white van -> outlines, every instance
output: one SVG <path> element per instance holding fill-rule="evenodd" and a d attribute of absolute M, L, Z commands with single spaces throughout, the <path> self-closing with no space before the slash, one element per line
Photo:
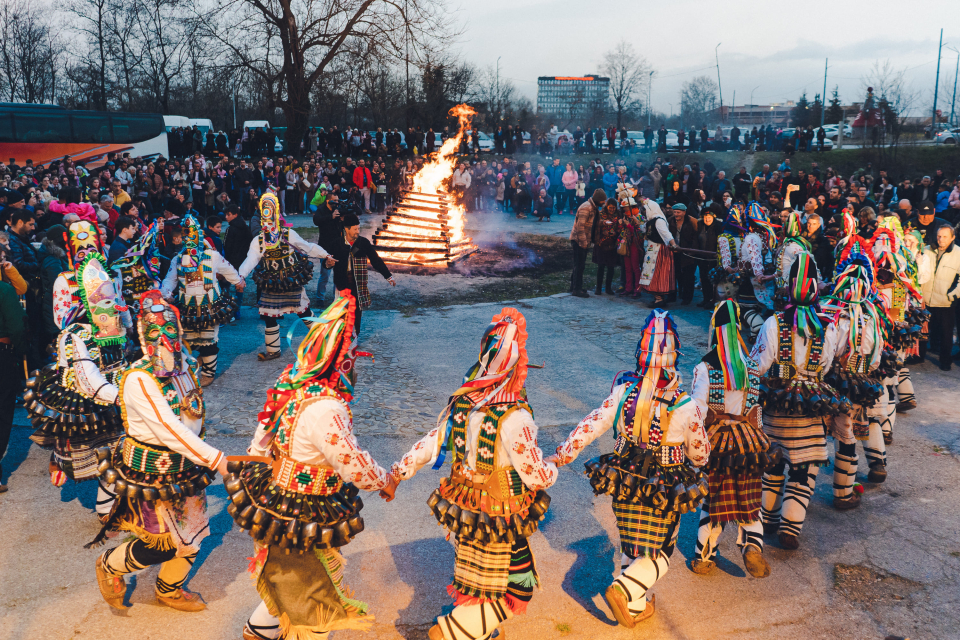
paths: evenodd
<path fill-rule="evenodd" d="M 174 128 L 182 128 L 191 126 L 191 119 L 182 116 L 170 115 L 165 115 L 163 116 L 166 132 L 170 133 Z"/>
<path fill-rule="evenodd" d="M 263 128 L 270 129 L 271 127 L 270 123 L 265 120 L 250 120 L 243 122 L 243 128 L 247 129 L 251 131 L 255 129 L 259 129 Z"/>
<path fill-rule="evenodd" d="M 205 140 L 207 132 L 213 130 L 213 125 L 211 119 L 190 119 L 190 127 L 194 126 L 198 127 Z"/>

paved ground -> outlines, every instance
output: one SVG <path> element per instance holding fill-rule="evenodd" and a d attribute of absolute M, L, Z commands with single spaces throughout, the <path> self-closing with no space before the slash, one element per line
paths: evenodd
<path fill-rule="evenodd" d="M 635 633 L 616 627 L 600 595 L 619 566 L 615 525 L 608 497 L 593 497 L 579 463 L 563 468 L 548 517 L 532 542 L 544 583 L 525 615 L 505 625 L 510 638 L 822 638 L 877 639 L 889 635 L 929 639 L 960 638 L 960 502 L 956 488 L 960 483 L 957 372 L 944 374 L 928 363 L 914 370 L 920 408 L 898 419 L 886 485 L 868 485 L 861 509 L 840 514 L 830 508 L 830 475 L 822 471 L 798 552 L 786 552 L 773 543 L 766 549 L 773 575 L 762 581 L 746 576 L 729 531 L 722 538 L 718 571 L 706 578 L 692 574 L 684 564 L 695 548 L 696 514 L 684 515 L 670 573 L 657 585 L 658 614 Z M 225 512 L 226 493 L 219 482 L 209 490 L 213 535 L 206 541 L 188 587 L 203 594 L 210 607 L 201 614 L 184 614 L 156 606 L 151 592 L 156 570 L 148 570 L 131 581 L 128 612 L 113 612 L 99 597 L 92 566 L 99 551 L 82 549 L 99 528 L 92 511 L 95 487 L 91 482 L 57 491 L 48 484 L 44 452 L 28 446 L 28 428 L 16 428 L 7 459 L 10 492 L 0 497 L 0 639 L 50 638 L 145 639 L 235 639 L 258 598 L 245 570 L 252 544 Z M 432 426 L 443 402 L 476 356 L 481 333 L 500 302 L 411 312 L 381 311 L 364 314 L 362 345 L 375 353 L 376 362 L 361 361 L 355 412 L 358 437 L 383 464 L 391 463 Z M 371 632 L 342 632 L 337 638 L 424 638 L 436 615 L 450 608 L 445 588 L 452 574 L 453 553 L 424 502 L 446 471 L 427 471 L 400 487 L 394 503 L 365 495 L 366 531 L 345 549 L 348 582 L 376 615 Z M 530 362 L 547 362 L 546 370 L 531 370 L 527 385 L 545 450 L 552 450 L 577 422 L 604 399 L 615 371 L 633 366 L 632 356 L 646 307 L 606 296 L 585 300 L 559 296 L 511 302 L 528 316 Z M 209 441 L 232 454 L 244 451 L 267 387 L 293 355 L 288 349 L 281 360 L 258 364 L 254 353 L 262 343 L 262 329 L 248 308 L 241 323 L 221 330 L 221 376 L 206 392 Z M 706 346 L 707 312 L 683 306 L 677 315 L 684 343 L 680 369 L 687 377 Z M 585 453 L 588 458 L 613 446 L 609 433 Z M 293 344 L 305 334 L 298 325 Z"/>

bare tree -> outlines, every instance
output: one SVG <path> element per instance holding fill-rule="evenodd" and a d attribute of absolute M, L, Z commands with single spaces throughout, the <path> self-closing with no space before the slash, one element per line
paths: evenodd
<path fill-rule="evenodd" d="M 717 101 L 718 91 L 717 83 L 707 76 L 698 76 L 682 84 L 682 109 L 684 121 L 694 124 L 706 124 L 706 116 L 709 111 L 714 108 Z"/>
<path fill-rule="evenodd" d="M 44 8 L 28 0 L 6 0 L 0 9 L 0 94 L 15 102 L 50 102 L 56 98 L 56 85 L 63 48 L 48 18 L 49 13 Z"/>
<path fill-rule="evenodd" d="M 272 88 L 272 99 L 283 111 L 287 126 L 287 139 L 296 140 L 304 137 L 311 109 L 310 99 L 314 89 L 328 67 L 340 57 L 374 55 L 386 60 L 398 61 L 410 50 L 417 56 L 443 42 L 450 33 L 450 14 L 442 9 L 441 0 L 405 0 L 401 2 L 377 2 L 373 0 L 199 0 L 196 13 L 205 32 L 219 43 L 223 51 L 222 65 L 243 67 Z"/>
<path fill-rule="evenodd" d="M 906 68 L 895 68 L 889 59 L 884 61 L 875 61 L 869 72 L 861 80 L 861 88 L 864 96 L 872 86 L 877 103 L 876 107 L 880 109 L 884 122 L 883 126 L 878 128 L 877 144 L 879 148 L 879 161 L 884 162 L 888 155 L 895 158 L 908 113 L 920 102 L 920 95 L 906 84 Z M 889 151 L 884 148 L 889 142 Z"/>
<path fill-rule="evenodd" d="M 625 113 L 639 109 L 640 103 L 636 98 L 644 83 L 653 69 L 652 65 L 644 58 L 636 53 L 632 45 L 622 39 L 613 49 L 604 54 L 602 67 L 602 72 L 610 77 L 610 95 L 616 115 L 617 128 L 620 129 Z"/>
<path fill-rule="evenodd" d="M 174 84 L 188 64 L 190 48 L 204 46 L 199 41 L 194 22 L 184 15 L 186 8 L 185 0 L 137 0 L 135 4 L 138 38 L 142 54 L 142 81 L 148 94 L 152 99 L 155 109 L 163 113 L 170 113 L 170 99 Z"/>
<path fill-rule="evenodd" d="M 80 19 L 75 25 L 75 29 L 85 35 L 94 55 L 89 57 L 89 64 L 94 65 L 96 69 L 96 74 L 89 74 L 95 81 L 94 94 L 90 97 L 96 109 L 107 110 L 108 94 L 108 68 L 109 58 L 108 45 L 109 41 L 107 20 L 110 9 L 110 0 L 70 0 L 66 8 Z"/>
<path fill-rule="evenodd" d="M 142 61 L 141 49 L 137 40 L 137 8 L 135 4 L 118 0 L 110 0 L 104 23 L 105 31 L 107 35 L 106 51 L 115 70 L 114 74 L 118 91 L 111 92 L 117 100 L 121 108 L 132 108 L 136 93 L 135 88 L 139 73 L 139 68 Z M 98 51 L 103 51 L 104 43 L 98 42 Z M 98 4 L 101 0 L 82 0 Z"/>

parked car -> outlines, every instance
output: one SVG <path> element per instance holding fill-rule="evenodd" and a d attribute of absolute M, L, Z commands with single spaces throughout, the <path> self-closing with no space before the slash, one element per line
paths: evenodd
<path fill-rule="evenodd" d="M 823 127 L 828 139 L 836 142 L 839 136 L 839 124 L 828 124 Z M 853 128 L 849 125 L 844 125 L 843 134 L 845 138 L 852 138 L 853 134 Z"/>
<path fill-rule="evenodd" d="M 940 144 L 951 144 L 956 145 L 960 139 L 960 127 L 941 131 L 936 134 L 935 143 Z"/>

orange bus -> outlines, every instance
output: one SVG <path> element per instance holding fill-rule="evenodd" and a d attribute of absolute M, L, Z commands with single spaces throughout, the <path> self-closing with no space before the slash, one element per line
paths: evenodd
<path fill-rule="evenodd" d="M 163 115 L 156 114 L 107 112 L 76 110 L 68 110 L 56 105 L 9 103 L 0 103 L 0 159 L 6 161 L 12 157 L 21 167 L 28 158 L 36 164 L 45 164 L 66 156 L 94 167 L 105 162 L 108 153 L 128 153 L 132 157 L 154 157 L 169 154 Z"/>

